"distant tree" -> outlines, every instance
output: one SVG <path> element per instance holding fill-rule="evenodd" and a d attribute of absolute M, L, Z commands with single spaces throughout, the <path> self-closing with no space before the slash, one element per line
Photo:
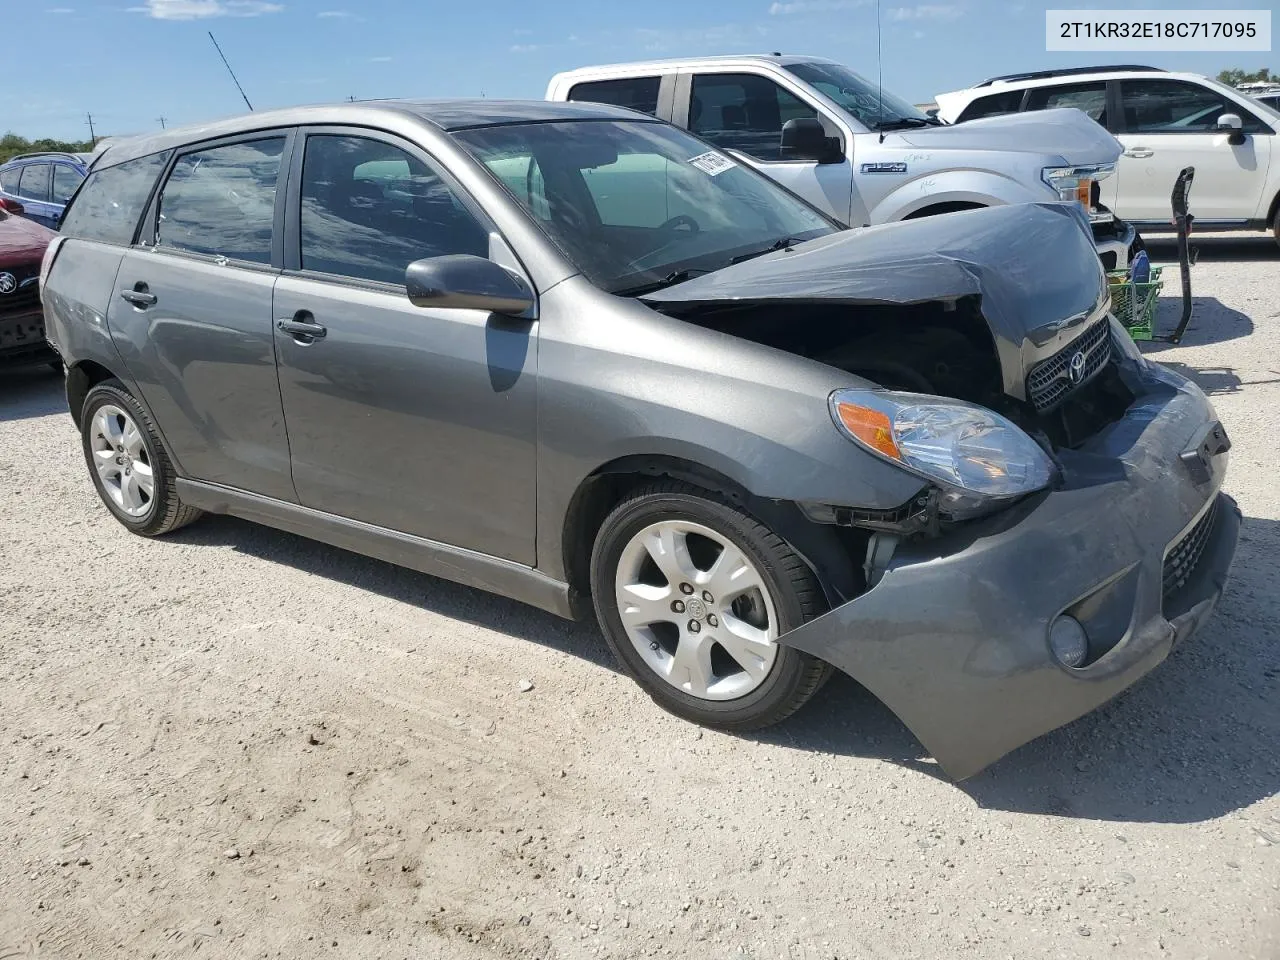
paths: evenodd
<path fill-rule="evenodd" d="M 1218 75 L 1218 80 L 1223 83 L 1234 87 L 1241 83 L 1254 82 L 1268 82 L 1276 79 L 1268 68 L 1264 68 L 1251 72 L 1238 69 L 1229 69 L 1221 71 Z"/>
<path fill-rule="evenodd" d="M 76 153 L 93 151 L 93 144 L 88 141 L 69 142 L 46 138 L 31 141 L 8 131 L 0 139 L 0 163 L 4 163 L 16 155 L 33 152 L 63 152 Z"/>

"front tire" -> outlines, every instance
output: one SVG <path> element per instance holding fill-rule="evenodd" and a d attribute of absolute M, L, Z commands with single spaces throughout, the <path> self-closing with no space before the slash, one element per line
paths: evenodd
<path fill-rule="evenodd" d="M 119 381 L 108 380 L 92 388 L 86 397 L 81 416 L 83 450 L 93 483 L 101 499 L 117 520 L 133 533 L 150 537 L 163 535 L 191 523 L 201 515 L 201 510 L 181 503 L 174 486 L 175 473 L 170 459 L 150 417 Z"/>
<path fill-rule="evenodd" d="M 782 539 L 746 513 L 711 492 L 676 481 L 660 481 L 633 492 L 607 516 L 597 536 L 591 559 L 591 584 L 597 616 L 608 643 L 621 665 L 661 707 L 695 723 L 740 732 L 774 725 L 794 713 L 815 694 L 832 671 L 824 662 L 776 642 L 778 637 L 824 612 L 823 593 L 813 573 Z"/>

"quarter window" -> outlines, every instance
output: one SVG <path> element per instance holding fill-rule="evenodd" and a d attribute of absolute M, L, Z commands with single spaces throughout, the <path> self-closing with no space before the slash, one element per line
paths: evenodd
<path fill-rule="evenodd" d="M 794 118 L 821 118 L 816 110 L 768 78 L 747 74 L 706 74 L 693 77 L 690 119 L 690 130 L 722 148 L 735 149 L 761 160 L 779 160 L 781 132 L 784 124 Z"/>
<path fill-rule="evenodd" d="M 46 163 L 27 164 L 23 167 L 19 184 L 18 195 L 23 198 L 35 201 L 48 201 L 50 193 L 50 164 Z"/>
<path fill-rule="evenodd" d="M 285 138 L 272 138 L 226 145 L 183 155 L 177 161 L 162 190 L 156 246 L 253 263 L 270 264 L 276 190 Z"/>
<path fill-rule="evenodd" d="M 331 135 L 315 135 L 307 137 L 301 188 L 301 263 L 302 269 L 353 278 L 403 285 L 406 266 L 419 259 L 450 254 L 488 255 L 488 230 L 469 212 L 435 169 L 396 146 L 367 138 Z"/>
<path fill-rule="evenodd" d="M 1234 113 L 1242 117 L 1245 133 L 1257 133 L 1265 130 L 1260 121 L 1246 110 L 1209 88 L 1179 81 L 1163 80 L 1122 81 L 1122 101 L 1126 132 L 1132 133 L 1202 133 L 1216 130 L 1218 118 L 1225 113 Z"/>
<path fill-rule="evenodd" d="M 571 88 L 568 97 L 569 101 L 585 101 L 620 106 L 656 116 L 660 85 L 660 76 L 635 77 L 580 83 Z"/>
<path fill-rule="evenodd" d="M 16 195 L 21 171 L 21 167 L 16 167 L 0 170 L 0 190 L 12 195 Z"/>
<path fill-rule="evenodd" d="M 132 243 L 135 230 L 157 180 L 171 155 L 167 151 L 94 171 L 65 212 L 60 231 L 63 235 L 125 245 Z"/>
<path fill-rule="evenodd" d="M 1077 108 L 1103 126 L 1107 125 L 1106 101 L 1107 97 L 1107 83 L 1099 82 L 1035 88 L 1029 91 L 1026 110 L 1039 110 L 1059 108 Z"/>
<path fill-rule="evenodd" d="M 53 170 L 53 198 L 55 203 L 66 204 L 70 199 L 84 178 L 72 167 L 66 164 L 55 164 Z"/>

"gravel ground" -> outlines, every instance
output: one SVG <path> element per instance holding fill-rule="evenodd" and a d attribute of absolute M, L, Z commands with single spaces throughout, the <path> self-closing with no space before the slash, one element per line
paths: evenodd
<path fill-rule="evenodd" d="M 1280 251 L 1273 244 L 1205 239 L 1195 277 L 1198 316 L 1183 346 L 1150 349 L 1209 390 L 1236 444 L 1227 484 L 1247 515 L 1232 584 L 1209 628 L 1142 683 L 1102 710 L 1026 746 L 966 784 L 948 783 L 896 719 L 848 679 L 838 678 L 788 725 L 750 738 L 704 731 L 661 713 L 611 665 L 598 635 L 520 605 L 239 521 L 214 517 L 160 542 L 128 536 L 96 502 L 56 380 L 41 372 L 6 374 L 0 392 L 0 480 L 7 494 L 0 529 L 0 957 L 221 957 L 466 958 L 679 956 L 717 958 L 1037 957 L 1280 957 L 1280 593 L 1275 572 L 1280 551 Z M 1174 322 L 1177 299 L 1162 302 L 1162 323 Z"/>

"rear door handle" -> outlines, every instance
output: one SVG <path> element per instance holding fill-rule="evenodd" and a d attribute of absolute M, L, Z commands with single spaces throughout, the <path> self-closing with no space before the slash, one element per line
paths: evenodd
<path fill-rule="evenodd" d="M 148 285 L 139 281 L 133 288 L 121 291 L 120 297 L 139 309 L 145 309 L 158 301 L 156 295 L 149 292 Z"/>
<path fill-rule="evenodd" d="M 1154 152 L 1152 149 L 1141 147 L 1134 147 L 1124 152 L 1124 156 L 1132 158 L 1148 158 L 1153 156 Z"/>
<path fill-rule="evenodd" d="M 277 320 L 277 329 L 293 337 L 295 341 L 304 344 L 309 344 L 324 338 L 327 333 L 327 327 L 314 322 L 314 317 L 308 311 L 300 311 L 291 318 L 282 318 Z"/>

